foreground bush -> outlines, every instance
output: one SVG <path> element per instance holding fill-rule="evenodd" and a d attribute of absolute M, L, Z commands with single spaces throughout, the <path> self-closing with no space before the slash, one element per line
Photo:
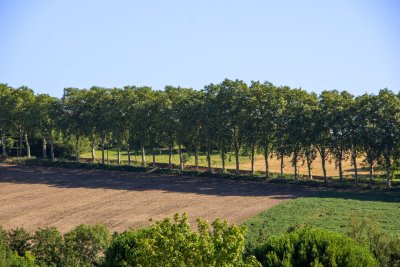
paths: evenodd
<path fill-rule="evenodd" d="M 217 220 L 212 223 L 212 230 L 207 222 L 198 219 L 198 232 L 191 230 L 188 220 L 187 215 L 180 216 L 176 214 L 173 221 L 166 219 L 147 228 L 136 230 L 130 230 L 116 236 L 111 246 L 106 253 L 105 266 L 247 266 L 252 266 L 250 259 L 246 264 L 242 258 L 244 245 L 245 229 L 234 225 L 230 226 L 224 221 Z"/>
<path fill-rule="evenodd" d="M 396 267 L 400 266 L 400 236 L 392 236 L 387 234 L 382 231 L 378 222 L 377 218 L 373 216 L 365 217 L 357 213 L 353 213 L 350 218 L 350 224 L 349 222 L 350 230 L 347 235 L 354 239 L 358 243 L 368 248 L 376 258 L 379 262 L 379 265 L 383 267 Z"/>
<path fill-rule="evenodd" d="M 17 252 L 11 250 L 9 246 L 8 241 L 7 233 L 0 228 L 0 266 L 3 267 L 33 267 L 35 266 L 34 261 L 34 257 L 28 252 L 26 252 L 23 256 L 19 256 Z"/>
<path fill-rule="evenodd" d="M 320 229 L 305 228 L 271 238 L 262 246 L 254 251 L 256 258 L 265 266 L 352 266 L 377 266 L 378 264 L 376 260 L 370 252 L 366 248 L 359 245 L 353 240 L 338 233 L 328 231 Z"/>
<path fill-rule="evenodd" d="M 34 254 L 36 263 L 41 266 L 49 266 L 54 265 L 58 266 L 62 265 L 62 256 L 64 252 L 63 238 L 59 231 L 54 227 L 47 228 L 38 229 L 33 237 L 32 253 Z"/>
<path fill-rule="evenodd" d="M 62 262 L 64 266 L 96 266 L 100 263 L 101 259 L 101 253 L 103 253 L 109 245 L 111 240 L 111 236 L 109 230 L 103 225 L 98 224 L 93 226 L 87 225 L 80 225 L 78 226 L 68 233 L 64 235 L 64 242 L 63 257 Z"/>

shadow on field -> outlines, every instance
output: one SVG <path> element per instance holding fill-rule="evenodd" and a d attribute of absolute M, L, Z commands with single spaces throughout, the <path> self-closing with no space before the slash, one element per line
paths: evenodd
<path fill-rule="evenodd" d="M 264 196 L 268 196 L 272 198 L 284 200 L 304 196 L 312 196 L 332 198 L 345 198 L 369 201 L 378 201 L 395 202 L 400 201 L 400 193 L 397 191 L 367 191 L 306 186 L 291 184 L 281 184 L 244 180 L 236 180 L 224 178 L 218 178 L 191 176 L 184 176 L 168 174 L 135 173 L 123 171 L 109 171 L 89 169 L 76 169 L 52 167 L 12 165 L 0 164 L 0 184 L 5 183 L 30 184 L 45 184 L 53 187 L 66 188 L 108 189 L 119 190 L 143 191 L 150 190 L 158 190 L 169 192 L 192 193 L 206 195 L 231 196 L 247 196 L 251 197 Z"/>

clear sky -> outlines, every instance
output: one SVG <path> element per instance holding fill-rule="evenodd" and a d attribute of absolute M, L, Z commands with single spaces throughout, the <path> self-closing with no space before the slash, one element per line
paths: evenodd
<path fill-rule="evenodd" d="M 225 78 L 235 79 L 269 81 L 277 85 L 287 85 L 317 92 L 326 89 L 347 90 L 356 96 L 365 92 L 377 93 L 379 89 L 386 87 L 396 92 L 400 91 L 400 1 L 396 0 L 311 0 L 295 1 L 279 0 L 249 1 L 215 0 L 182 1 L 154 0 L 131 1 L 115 0 L 104 1 L 96 0 L 0 0 L 0 82 L 16 87 L 26 85 L 38 92 L 60 97 L 64 87 L 88 88 L 94 85 L 109 87 L 122 87 L 126 85 L 147 85 L 161 90 L 166 84 L 200 89 L 210 83 L 219 83 Z"/>

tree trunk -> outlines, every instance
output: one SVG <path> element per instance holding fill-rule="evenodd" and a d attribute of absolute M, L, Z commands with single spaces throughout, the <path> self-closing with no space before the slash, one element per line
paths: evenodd
<path fill-rule="evenodd" d="M 169 159 L 168 163 L 169 169 L 172 169 L 172 148 L 170 145 L 169 150 Z"/>
<path fill-rule="evenodd" d="M 142 165 L 144 168 L 146 165 L 146 161 L 145 150 L 144 146 L 141 146 L 141 151 Z"/>
<path fill-rule="evenodd" d="M 131 157 L 130 148 L 128 144 L 127 148 L 128 160 L 128 166 L 132 165 L 131 164 Z"/>
<path fill-rule="evenodd" d="M 339 181 L 342 182 L 343 182 L 343 177 L 342 162 L 343 155 L 341 154 L 343 154 L 342 151 L 340 151 L 337 156 L 338 160 L 338 165 L 339 177 Z"/>
<path fill-rule="evenodd" d="M 6 146 L 6 141 L 4 133 L 2 136 L 2 153 L 3 157 L 7 157 Z"/>
<path fill-rule="evenodd" d="M 30 158 L 31 156 L 30 146 L 28 138 L 27 133 L 25 133 L 26 151 L 27 149 L 27 158 Z"/>
<path fill-rule="evenodd" d="M 235 161 L 236 165 L 235 174 L 238 175 L 239 175 L 239 169 L 240 171 L 239 162 L 239 147 L 236 141 L 235 140 L 235 145 L 234 143 L 235 149 Z"/>
<path fill-rule="evenodd" d="M 196 145 L 194 148 L 195 165 L 195 171 L 197 172 L 199 171 L 198 160 L 198 150 Z"/>
<path fill-rule="evenodd" d="M 55 157 L 54 152 L 54 147 L 52 133 L 50 133 L 50 155 L 51 161 L 54 161 Z"/>
<path fill-rule="evenodd" d="M 325 148 L 323 148 L 319 150 L 321 158 L 322 167 L 324 179 L 324 182 L 327 183 L 328 181 L 327 182 L 326 166 L 326 161 L 325 163 L 326 157 L 326 153 Z"/>
<path fill-rule="evenodd" d="M 312 171 L 312 164 L 310 156 L 310 152 L 308 151 L 306 155 L 306 159 L 308 172 L 308 178 L 311 180 L 313 180 Z"/>
<path fill-rule="evenodd" d="M 157 167 L 156 166 L 155 151 L 153 146 L 152 149 L 152 163 L 153 167 Z"/>
<path fill-rule="evenodd" d="M 221 150 L 221 154 L 222 166 L 222 173 L 225 173 L 225 152 L 222 146 Z"/>
<path fill-rule="evenodd" d="M 105 163 L 105 158 L 104 147 L 104 143 L 102 143 L 102 147 L 101 148 L 102 152 L 102 156 L 101 163 L 103 166 Z"/>
<path fill-rule="evenodd" d="M 76 162 L 79 162 L 79 136 L 76 137 L 75 148 L 75 152 Z"/>
<path fill-rule="evenodd" d="M 282 179 L 284 176 L 284 157 L 282 153 L 280 156 L 280 175 Z"/>
<path fill-rule="evenodd" d="M 264 148 L 264 155 L 265 165 L 266 177 L 268 180 L 269 176 L 269 151 L 266 145 Z"/>
<path fill-rule="evenodd" d="M 181 149 L 181 145 L 178 146 L 179 161 L 180 167 L 180 169 L 182 172 L 184 168 L 183 163 L 183 158 Z"/>
<path fill-rule="evenodd" d="M 47 143 L 45 138 L 43 138 L 42 149 L 42 155 L 43 159 L 47 159 Z"/>
<path fill-rule="evenodd" d="M 207 158 L 208 172 L 210 173 L 212 172 L 211 165 L 211 159 L 210 152 L 211 154 L 210 149 L 209 147 L 207 150 Z"/>
<path fill-rule="evenodd" d="M 391 179 L 392 177 L 391 172 L 392 174 L 391 169 L 391 161 L 390 154 L 388 153 L 386 153 L 385 157 L 386 165 L 386 169 L 387 175 L 386 173 L 387 179 L 387 186 L 390 187 L 391 187 Z"/>
<path fill-rule="evenodd" d="M 91 149 L 92 147 L 91 155 L 93 164 L 96 160 L 95 157 L 95 142 L 96 141 L 92 140 Z"/>
<path fill-rule="evenodd" d="M 20 129 L 19 144 L 19 155 L 16 156 L 22 157 L 22 132 Z"/>
<path fill-rule="evenodd" d="M 120 147 L 120 146 L 119 142 L 117 142 L 117 160 L 118 166 L 121 162 Z"/>
<path fill-rule="evenodd" d="M 255 147 L 254 143 L 251 147 L 251 174 L 254 175 L 255 175 L 254 161 L 255 155 Z"/>
<path fill-rule="evenodd" d="M 357 161 L 357 154 L 356 150 L 353 150 L 351 154 L 352 160 L 354 171 L 354 173 L 355 183 L 358 184 L 358 178 Z"/>
<path fill-rule="evenodd" d="M 298 158 L 297 160 L 298 154 L 298 153 L 297 149 L 294 149 L 293 159 L 294 175 L 295 180 L 297 180 L 298 179 L 297 174 L 297 164 Z"/>
<path fill-rule="evenodd" d="M 369 159 L 369 175 L 370 181 L 372 184 L 373 178 L 373 160 L 371 156 Z"/>

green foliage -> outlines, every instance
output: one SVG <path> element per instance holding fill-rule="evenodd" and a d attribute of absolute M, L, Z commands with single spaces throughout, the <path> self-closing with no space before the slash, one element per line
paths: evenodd
<path fill-rule="evenodd" d="M 399 165 L 400 151 L 400 97 L 391 91 L 383 88 L 378 95 L 365 94 L 356 98 L 345 91 L 324 91 L 318 96 L 301 89 L 274 85 L 268 82 L 252 81 L 250 86 L 240 80 L 225 79 L 221 83 L 206 85 L 202 91 L 187 88 L 166 86 L 164 91 L 156 91 L 149 87 L 126 86 L 122 88 L 106 88 L 94 86 L 89 89 L 65 88 L 61 100 L 44 94 L 35 95 L 33 91 L 25 86 L 15 89 L 5 84 L 0 84 L 0 130 L 3 158 L 8 154 L 30 157 L 31 145 L 34 155 L 54 160 L 53 156 L 72 157 L 75 151 L 75 161 L 79 162 L 80 152 L 95 151 L 97 147 L 122 150 L 141 149 L 142 166 L 146 166 L 146 151 L 156 149 L 172 149 L 178 144 L 179 150 L 188 153 L 178 158 L 181 171 L 186 163 L 198 165 L 198 152 L 217 153 L 224 172 L 234 161 L 235 173 L 240 174 L 241 152 L 245 151 L 254 159 L 256 153 L 263 153 L 265 160 L 265 174 L 269 176 L 268 158 L 275 156 L 281 159 L 281 177 L 284 177 L 284 157 L 291 157 L 295 179 L 298 178 L 299 163 L 307 163 L 308 177 L 312 178 L 311 164 L 316 157 L 318 151 L 321 158 L 324 180 L 328 182 L 325 164 L 333 159 L 338 167 L 340 180 L 343 176 L 342 162 L 351 158 L 354 168 L 354 180 L 358 181 L 360 163 L 356 159 L 366 155 L 371 181 L 374 175 L 373 167 L 377 165 L 386 172 L 386 183 L 389 188 Z M 203 157 L 201 164 L 211 173 L 211 163 L 217 160 Z M 48 156 L 48 143 L 55 152 Z M 168 164 L 172 169 L 172 162 L 168 156 Z M 254 174 L 254 163 L 252 159 L 252 174 Z M 94 152 L 90 157 L 95 162 Z M 121 158 L 118 152 L 118 165 Z M 195 160 L 189 158 L 193 153 Z M 10 143 L 7 139 L 15 141 Z"/>
<path fill-rule="evenodd" d="M 373 256 L 366 248 L 359 245 L 353 240 L 341 234 L 320 229 L 305 228 L 270 238 L 266 243 L 254 251 L 256 258 L 265 266 L 352 266 L 377 266 L 377 261 Z"/>
<path fill-rule="evenodd" d="M 100 255 L 109 245 L 111 240 L 111 236 L 109 230 L 103 225 L 98 224 L 93 226 L 83 224 L 76 227 L 68 233 L 64 235 L 64 246 L 63 265 L 70 266 L 93 266 L 98 264 L 100 260 Z"/>
<path fill-rule="evenodd" d="M 11 250 L 16 252 L 20 256 L 24 256 L 26 251 L 29 250 L 30 246 L 30 241 L 31 237 L 29 233 L 23 228 L 22 227 L 18 227 L 8 232 L 8 243 Z"/>
<path fill-rule="evenodd" d="M 25 252 L 23 256 L 18 255 L 18 253 L 14 251 L 11 250 L 8 244 L 8 241 L 7 232 L 2 230 L 1 226 L 0 229 L 0 266 L 3 267 L 33 267 L 35 266 L 34 262 L 34 258 L 29 252 Z"/>
<path fill-rule="evenodd" d="M 350 228 L 348 235 L 360 244 L 368 248 L 372 252 L 379 262 L 380 266 L 395 267 L 400 265 L 400 235 L 394 236 L 395 235 L 390 235 L 382 231 L 377 220 L 375 216 L 362 217 L 360 213 L 353 213 L 350 218 L 349 222 Z"/>
<path fill-rule="evenodd" d="M 63 250 L 63 240 L 62 236 L 58 230 L 54 227 L 50 227 L 48 228 L 38 229 L 35 233 L 32 240 L 33 242 L 32 248 L 32 252 L 35 257 L 35 262 L 40 265 L 44 265 L 49 266 L 53 265 L 60 266 L 61 262 Z"/>
<path fill-rule="evenodd" d="M 242 258 L 242 254 L 244 246 L 244 239 L 245 229 L 234 225 L 230 226 L 224 221 L 217 220 L 212 223 L 212 230 L 209 224 L 205 221 L 198 219 L 198 232 L 191 230 L 188 220 L 186 215 L 180 216 L 176 214 L 173 221 L 166 219 L 150 227 L 137 230 L 130 230 L 116 236 L 112 244 L 106 253 L 105 266 L 243 266 L 255 263 L 250 259 L 245 263 Z"/>

